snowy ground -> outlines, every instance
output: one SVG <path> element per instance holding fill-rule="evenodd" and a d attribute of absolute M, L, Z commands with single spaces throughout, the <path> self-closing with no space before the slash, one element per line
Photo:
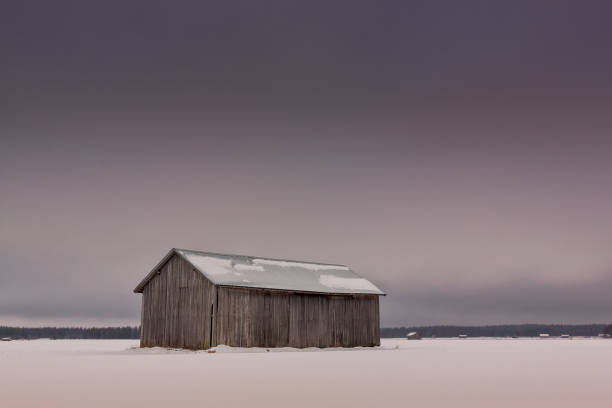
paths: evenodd
<path fill-rule="evenodd" d="M 132 348 L 139 342 L 130 340 L 45 340 L 0 342 L 0 404 L 4 407 L 221 407 L 388 407 L 403 406 L 432 407 L 545 407 L 608 406 L 611 394 L 612 340 L 598 339 L 442 339 L 415 341 L 388 339 L 377 349 L 338 350 L 238 349 L 219 347 L 215 353 Z"/>

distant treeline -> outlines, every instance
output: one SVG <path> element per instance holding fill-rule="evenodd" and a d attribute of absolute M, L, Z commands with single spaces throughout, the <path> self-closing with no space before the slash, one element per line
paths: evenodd
<path fill-rule="evenodd" d="M 92 328 L 72 327 L 40 327 L 34 328 L 16 327 L 0 326 L 0 338 L 6 337 L 10 337 L 14 339 L 35 339 L 40 338 L 63 339 L 138 339 L 140 336 L 140 327 L 96 327 Z"/>
<path fill-rule="evenodd" d="M 551 336 L 559 336 L 563 334 L 567 334 L 573 336 L 596 336 L 606 331 L 606 325 L 602 324 L 574 325 L 519 324 L 519 325 L 464 326 L 430 326 L 387 328 L 381 328 L 381 337 L 386 338 L 393 338 L 404 337 L 410 332 L 417 332 L 423 337 L 456 337 L 460 335 L 466 335 L 470 337 L 509 337 L 513 336 L 524 337 L 536 337 L 543 333 L 547 333 Z"/>
<path fill-rule="evenodd" d="M 520 324 L 516 325 L 466 326 L 421 326 L 415 327 L 381 328 L 381 338 L 393 338 L 404 337 L 410 332 L 417 332 L 423 337 L 456 337 L 460 335 L 466 335 L 470 337 L 508 337 L 512 336 L 525 337 L 536 337 L 543 333 L 553 336 L 559 336 L 563 334 L 568 334 L 572 336 L 596 336 L 602 333 L 612 334 L 612 325 L 607 326 L 603 324 L 573 325 Z M 0 338 L 7 337 L 15 339 L 36 339 L 40 338 L 63 339 L 138 339 L 140 335 L 140 327 L 95 327 L 91 328 L 73 327 L 42 327 L 32 328 L 0 326 Z"/>

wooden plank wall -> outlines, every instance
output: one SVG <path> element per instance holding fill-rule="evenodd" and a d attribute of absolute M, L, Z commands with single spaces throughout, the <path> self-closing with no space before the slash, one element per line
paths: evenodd
<path fill-rule="evenodd" d="M 181 257 L 174 255 L 160 269 L 159 273 L 144 287 L 142 300 L 141 347 L 151 347 L 155 346 L 200 349 L 205 349 L 218 344 L 245 347 L 340 347 L 371 346 L 380 345 L 379 298 L 375 295 L 327 295 L 296 293 L 248 288 L 216 287 Z M 211 313 L 214 309 L 212 328 Z"/>
<path fill-rule="evenodd" d="M 216 336 L 216 344 L 245 347 L 338 347 L 375 346 L 380 344 L 379 298 L 375 295 L 328 295 L 293 293 L 229 287 L 218 287 L 218 309 L 215 328 Z"/>
<path fill-rule="evenodd" d="M 144 287 L 142 301 L 141 340 L 141 347 L 152 347 L 156 346 L 201 349 L 210 347 L 211 331 L 211 308 L 216 296 L 216 287 L 181 257 L 174 255 L 160 268 L 160 272 Z"/>

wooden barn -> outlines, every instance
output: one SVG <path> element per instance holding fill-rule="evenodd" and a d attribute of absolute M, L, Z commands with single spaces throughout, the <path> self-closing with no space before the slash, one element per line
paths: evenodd
<path fill-rule="evenodd" d="M 134 293 L 142 293 L 141 347 L 159 346 L 198 349 L 206 349 L 220 344 L 242 347 L 338 347 L 375 346 L 380 344 L 379 296 L 384 294 L 369 281 L 359 276 L 346 266 L 235 255 L 228 255 L 180 249 L 172 249 L 135 288 Z"/>

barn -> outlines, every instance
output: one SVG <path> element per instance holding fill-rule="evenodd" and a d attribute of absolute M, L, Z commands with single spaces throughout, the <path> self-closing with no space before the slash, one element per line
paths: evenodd
<path fill-rule="evenodd" d="M 231 255 L 172 248 L 133 291 L 142 294 L 141 347 L 159 346 L 195 349 L 205 349 L 221 344 L 239 347 L 340 347 L 375 346 L 380 344 L 379 296 L 385 294 L 374 285 L 354 272 L 347 266 L 238 255 Z"/>

